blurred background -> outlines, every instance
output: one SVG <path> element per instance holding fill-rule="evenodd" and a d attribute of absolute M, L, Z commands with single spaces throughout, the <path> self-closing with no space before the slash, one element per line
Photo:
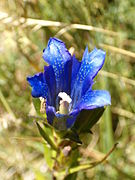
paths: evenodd
<path fill-rule="evenodd" d="M 52 179 L 48 169 L 44 158 L 45 152 L 36 126 L 32 118 L 35 114 L 30 93 L 31 91 L 26 81 L 27 76 L 43 70 L 45 63 L 42 58 L 42 51 L 46 46 L 49 38 L 54 36 L 62 40 L 66 43 L 67 48 L 73 51 L 80 61 L 87 44 L 91 51 L 95 46 L 106 51 L 106 60 L 103 68 L 98 75 L 95 83 L 93 89 L 105 89 L 109 90 L 112 98 L 112 103 L 111 107 L 107 107 L 106 111 L 98 123 L 92 128 L 93 134 L 88 136 L 89 144 L 87 148 L 82 146 L 81 152 L 84 159 L 88 158 L 93 160 L 97 160 L 109 151 L 116 142 L 119 143 L 110 158 L 104 163 L 91 170 L 83 171 L 79 173 L 77 179 L 109 180 L 130 179 L 135 179 L 135 85 L 135 15 L 135 0 L 102 0 L 66 0 L 2 0 L 0 3 L 0 98 L 0 180 L 35 180 Z"/>

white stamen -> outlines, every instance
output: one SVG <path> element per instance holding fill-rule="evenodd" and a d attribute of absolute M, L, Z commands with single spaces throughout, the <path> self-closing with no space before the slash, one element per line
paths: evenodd
<path fill-rule="evenodd" d="M 61 98 L 63 99 L 61 100 L 68 102 L 69 104 L 73 101 L 72 100 L 69 95 L 68 96 L 65 92 L 61 92 L 57 95 Z"/>
<path fill-rule="evenodd" d="M 39 97 L 40 101 L 43 101 L 45 99 L 43 97 Z"/>
<path fill-rule="evenodd" d="M 64 92 L 60 92 L 58 95 L 58 97 L 62 98 L 62 100 L 60 100 L 59 111 L 61 114 L 68 114 L 69 112 L 69 105 L 72 101 L 72 100 L 69 95 L 68 95 Z"/>

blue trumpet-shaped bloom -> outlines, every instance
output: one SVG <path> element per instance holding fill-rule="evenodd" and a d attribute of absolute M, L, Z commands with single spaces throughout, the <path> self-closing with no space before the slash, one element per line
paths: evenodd
<path fill-rule="evenodd" d="M 42 98 L 46 99 L 46 109 L 47 119 L 49 123 L 57 128 L 57 129 L 64 130 L 73 126 L 75 122 L 77 117 L 82 110 L 91 110 L 97 108 L 103 107 L 111 104 L 111 100 L 109 92 L 104 90 L 92 90 L 93 80 L 94 78 L 102 67 L 104 63 L 106 53 L 102 50 L 96 48 L 91 52 L 89 54 L 87 46 L 86 48 L 81 63 L 76 59 L 74 55 L 72 56 L 66 48 L 64 43 L 60 40 L 55 38 L 50 38 L 48 44 L 46 48 L 43 52 L 43 59 L 50 65 L 44 67 L 44 72 L 41 72 L 32 76 L 26 78 L 32 88 L 32 96 L 36 98 L 42 97 Z M 61 113 L 60 108 L 60 104 L 61 102 L 59 94 L 60 92 L 64 92 L 71 100 L 67 107 L 68 109 L 68 113 Z"/>

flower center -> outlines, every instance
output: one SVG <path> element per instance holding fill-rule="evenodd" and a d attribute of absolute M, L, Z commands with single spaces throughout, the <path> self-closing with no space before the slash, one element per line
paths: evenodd
<path fill-rule="evenodd" d="M 59 107 L 59 113 L 62 114 L 68 114 L 69 112 L 69 105 L 72 101 L 72 100 L 69 95 L 68 96 L 65 92 L 61 92 L 58 94 L 58 98 L 59 97 L 63 100 L 60 100 Z"/>

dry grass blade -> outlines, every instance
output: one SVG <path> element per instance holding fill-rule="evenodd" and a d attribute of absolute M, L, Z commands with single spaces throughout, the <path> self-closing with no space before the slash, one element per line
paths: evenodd
<path fill-rule="evenodd" d="M 73 29 L 77 29 L 91 31 L 99 32 L 105 34 L 112 36 L 118 36 L 118 33 L 110 30 L 108 30 L 101 28 L 96 27 L 88 25 L 78 24 L 73 24 L 69 25 L 65 23 L 56 21 L 41 20 L 37 19 L 28 18 L 24 18 L 22 17 L 17 20 L 14 20 L 13 17 L 9 17 L 8 14 L 5 13 L 6 15 L 4 19 L 2 19 L 2 23 L 8 24 L 6 23 L 12 23 L 12 25 L 17 26 L 21 24 L 24 24 L 24 26 L 34 26 L 39 25 L 41 27 L 46 27 L 50 26 L 59 27 L 66 26 L 57 33 L 56 36 L 60 36 L 61 35 L 67 31 Z"/>
<path fill-rule="evenodd" d="M 125 177 L 129 179 L 134 179 L 134 177 L 130 175 L 122 169 L 117 166 L 113 164 L 112 164 L 110 160 L 107 160 L 108 155 L 110 155 L 114 150 L 118 144 L 117 142 L 110 151 L 105 155 L 102 153 L 96 150 L 92 149 L 89 150 L 88 148 L 86 149 L 81 149 L 81 153 L 86 157 L 91 157 L 98 161 L 98 162 L 102 162 L 105 161 L 106 163 L 107 164 L 111 166 L 115 169 L 125 178 Z"/>
<path fill-rule="evenodd" d="M 118 143 L 115 143 L 114 145 L 110 150 L 102 159 L 95 163 L 95 164 L 99 164 L 105 161 L 111 154 L 115 149 L 117 147 Z M 94 164 L 94 163 L 93 162 L 93 164 Z"/>
<path fill-rule="evenodd" d="M 102 70 L 99 72 L 99 73 L 104 76 L 107 77 L 114 79 L 119 80 L 119 79 L 128 84 L 135 86 L 135 80 L 130 79 L 116 74 Z"/>
<path fill-rule="evenodd" d="M 78 24 L 72 24 L 70 25 L 69 25 L 61 29 L 56 35 L 58 37 L 65 33 L 66 32 L 72 29 L 77 29 L 91 31 L 99 32 L 105 34 L 112 36 L 118 36 L 118 33 L 110 30 L 108 30 L 101 28 L 96 27 L 88 25 Z"/>
<path fill-rule="evenodd" d="M 101 43 L 98 45 L 102 48 L 104 48 L 108 50 L 112 51 L 116 53 L 120 53 L 120 54 L 128 56 L 132 58 L 135 58 L 135 53 L 130 51 L 129 51 L 116 47 L 105 44 Z M 135 61 L 135 60 L 134 59 L 134 61 Z"/>
<path fill-rule="evenodd" d="M 38 19 L 26 18 L 22 17 L 17 19 L 15 19 L 7 14 L 8 13 L 2 12 L 0 12 L 0 19 L 2 22 L 2 23 L 6 24 L 10 23 L 14 26 L 19 26 L 20 24 L 24 24 L 26 26 L 31 26 L 40 25 L 41 27 L 50 26 L 60 27 L 66 25 L 65 23 L 54 21 L 42 20 Z"/>
<path fill-rule="evenodd" d="M 126 110 L 125 110 L 121 108 L 116 107 L 112 107 L 111 109 L 113 113 L 117 114 L 121 116 L 123 116 L 129 119 L 135 120 L 135 114 Z"/>
<path fill-rule="evenodd" d="M 15 139 L 19 141 L 21 140 L 25 142 L 28 141 L 34 141 L 38 142 L 42 142 L 44 141 L 40 138 L 42 137 L 33 137 L 29 136 L 31 137 L 11 137 L 11 139 Z"/>

